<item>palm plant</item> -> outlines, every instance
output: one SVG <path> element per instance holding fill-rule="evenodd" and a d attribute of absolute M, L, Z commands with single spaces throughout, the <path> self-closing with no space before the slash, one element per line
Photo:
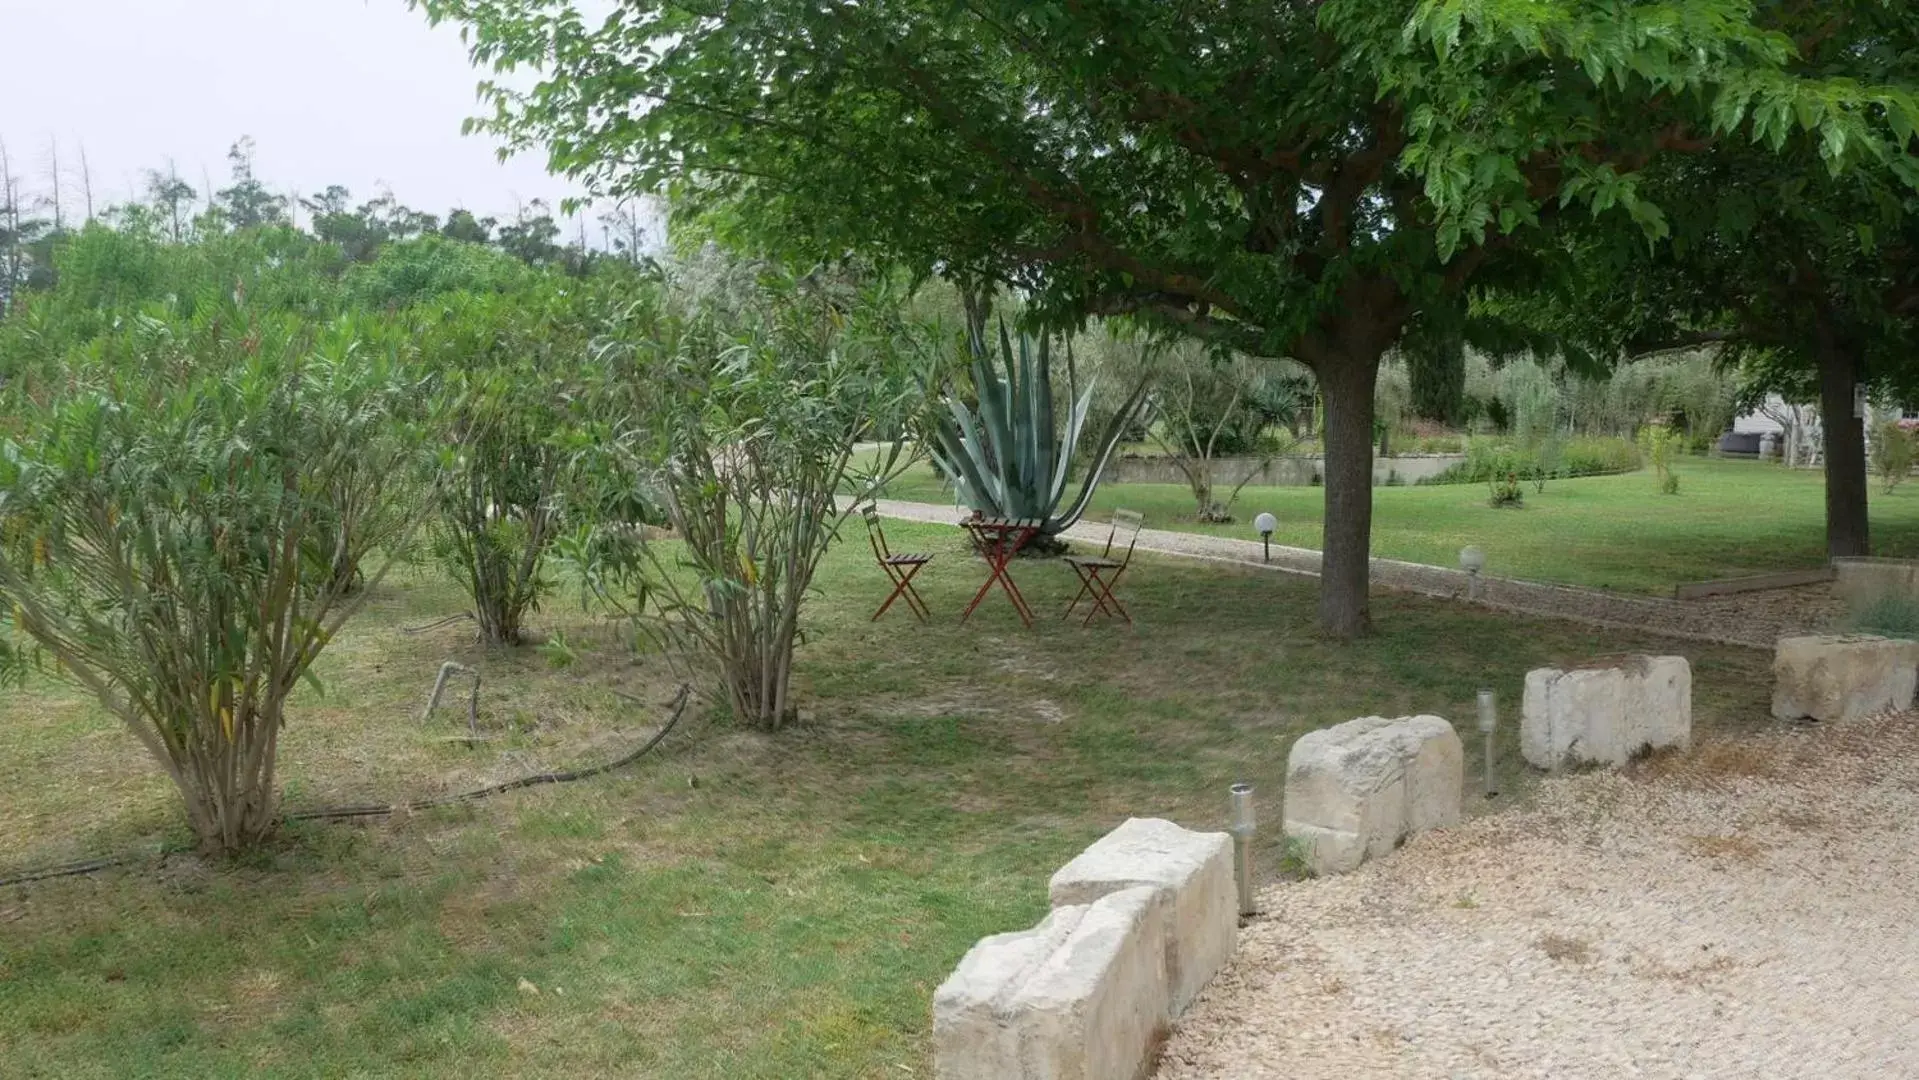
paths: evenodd
<path fill-rule="evenodd" d="M 1097 443 L 1077 498 L 1062 511 L 1071 468 L 1093 398 L 1092 379 L 1081 393 L 1069 350 L 1068 355 L 1068 395 L 1072 401 L 1063 426 L 1056 423 L 1049 339 L 1020 336 L 1016 350 L 1002 321 L 999 330 L 999 371 L 984 339 L 969 334 L 974 388 L 978 398 L 977 414 L 955 395 L 947 395 L 949 415 L 936 417 L 932 453 L 944 474 L 954 480 L 965 503 L 984 516 L 1041 520 L 1041 536 L 1050 538 L 1070 527 L 1083 515 L 1115 446 L 1143 400 L 1148 382 L 1143 378 L 1109 422 Z"/>

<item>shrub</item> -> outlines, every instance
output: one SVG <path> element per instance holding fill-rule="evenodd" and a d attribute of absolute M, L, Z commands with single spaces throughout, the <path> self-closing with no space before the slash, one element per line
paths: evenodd
<path fill-rule="evenodd" d="M 1919 434 L 1899 420 L 1888 420 L 1875 427 L 1871 449 L 1872 467 L 1881 478 L 1883 490 L 1889 494 L 1904 480 L 1910 476 L 1915 463 L 1915 441 Z"/>
<path fill-rule="evenodd" d="M 1548 440 L 1528 450 L 1507 439 L 1478 435 L 1466 441 L 1466 460 L 1423 482 L 1439 484 L 1488 483 L 1510 472 L 1522 477 L 1559 479 L 1630 472 L 1642 467 L 1641 451 L 1628 440 L 1604 437 L 1580 437 Z"/>
<path fill-rule="evenodd" d="M 377 497 L 380 478 L 412 474 L 418 442 L 403 417 L 419 391 L 345 341 L 320 341 L 296 323 L 255 320 L 229 309 L 182 324 L 143 318 L 70 360 L 70 383 L 19 421 L 25 434 L 0 452 L 0 501 L 7 509 L 0 553 L 0 589 L 12 602 L 14 624 L 33 644 L 0 638 L 0 655 L 16 676 L 30 657 L 51 657 L 57 669 L 92 692 L 164 768 L 183 798 L 189 821 L 204 850 L 233 853 L 267 836 L 277 821 L 275 766 L 288 696 L 359 602 L 347 593 L 362 558 L 401 547 L 415 520 L 417 500 Z M 354 333 L 344 325 L 319 336 Z"/>
<path fill-rule="evenodd" d="M 1496 476 L 1489 482 L 1490 494 L 1489 504 L 1495 508 L 1518 508 L 1523 506 L 1523 491 L 1518 472 L 1509 472 L 1501 476 Z"/>
<path fill-rule="evenodd" d="M 1889 637 L 1919 639 L 1919 600 L 1909 595 L 1889 593 L 1877 597 L 1854 614 L 1851 620 L 1851 628 L 1859 632 L 1876 634 Z"/>
<path fill-rule="evenodd" d="M 1040 520 L 1042 538 L 1053 538 L 1077 522 L 1088 506 L 1119 437 L 1144 398 L 1150 380 L 1143 376 L 1099 436 L 1076 499 L 1063 506 L 1077 446 L 1084 430 L 1095 388 L 1078 389 L 1068 353 L 1067 413 L 1056 417 L 1050 338 L 1020 336 L 1016 349 L 1003 321 L 999 326 L 998 356 L 983 338 L 970 338 L 972 382 L 978 410 L 969 409 L 960 395 L 947 394 L 947 415 L 937 417 L 929 445 L 944 474 L 951 477 L 968 506 L 985 516 Z M 1202 507 L 1211 501 L 1201 495 Z"/>
<path fill-rule="evenodd" d="M 877 431 L 909 429 L 920 417 L 926 395 L 896 326 L 864 331 L 890 310 L 883 303 L 825 296 L 796 284 L 769 284 L 757 303 L 732 313 L 697 312 L 628 324 L 617 343 L 619 371 L 633 405 L 618 443 L 637 475 L 657 491 L 679 539 L 604 546 L 588 554 L 581 572 L 597 596 L 633 619 L 646 638 L 672 657 L 700 667 L 711 696 L 743 723 L 774 730 L 795 718 L 789 686 L 801 612 L 819 563 L 852 508 L 878 493 L 906 462 L 896 442 L 872 458 L 854 454 L 854 445 Z"/>
<path fill-rule="evenodd" d="M 1646 459 L 1655 472 L 1659 489 L 1663 494 L 1678 495 L 1679 483 L 1673 465 L 1684 439 L 1679 433 L 1668 427 L 1654 425 L 1643 429 L 1640 434 L 1640 443 Z"/>
<path fill-rule="evenodd" d="M 581 453 L 575 434 L 591 338 L 587 302 L 575 292 L 550 284 L 507 295 L 466 296 L 448 307 L 429 335 L 428 354 L 443 375 L 442 452 L 432 548 L 470 599 L 481 640 L 493 644 L 519 644 L 528 612 L 535 610 L 550 586 L 544 562 L 566 519 L 565 498 Z"/>

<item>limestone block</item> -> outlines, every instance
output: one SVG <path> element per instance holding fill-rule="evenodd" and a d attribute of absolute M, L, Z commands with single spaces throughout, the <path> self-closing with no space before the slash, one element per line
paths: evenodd
<path fill-rule="evenodd" d="M 1623 765 L 1643 750 L 1690 745 L 1691 677 L 1689 662 L 1682 656 L 1629 656 L 1569 669 L 1545 668 L 1529 672 L 1525 684 L 1521 732 L 1521 753 L 1531 765 L 1548 770 L 1579 764 Z"/>
<path fill-rule="evenodd" d="M 1859 612 L 1888 595 L 1919 602 L 1919 561 L 1868 557 L 1843 557 L 1831 560 L 1835 579 L 1834 593 L 1845 602 L 1850 610 Z"/>
<path fill-rule="evenodd" d="M 1919 642 L 1865 635 L 1791 636 L 1779 639 L 1775 649 L 1773 715 L 1781 719 L 1814 718 L 1826 721 L 1849 719 L 1889 709 L 1902 710 L 1912 707 L 1919 675 Z"/>
<path fill-rule="evenodd" d="M 1459 820 L 1464 768 L 1462 744 L 1449 723 L 1435 715 L 1393 719 L 1369 716 L 1306 734 L 1295 742 L 1289 757 L 1284 810 L 1284 831 L 1305 847 L 1308 867 L 1320 874 L 1350 871 L 1367 859 L 1391 852 L 1411 833 L 1453 824 Z"/>
<path fill-rule="evenodd" d="M 1163 891 L 1169 903 L 1170 928 L 1166 938 L 1166 963 L 1171 990 L 1167 1019 L 1177 1018 L 1230 957 L 1235 947 L 1238 924 L 1237 899 L 1231 836 L 1223 832 L 1195 833 L 1166 820 L 1132 818 L 1099 840 L 1054 874 L 1049 887 L 1053 907 L 1087 904 L 1117 891 L 1146 885 Z"/>
<path fill-rule="evenodd" d="M 1143 886 L 1107 894 L 1091 904 L 1058 907 L 1033 930 L 987 937 L 975 945 L 933 996 L 934 1074 L 940 1080 L 1142 1080 L 1166 1031 L 1165 937 L 1169 911 L 1168 895 L 1159 887 Z"/>

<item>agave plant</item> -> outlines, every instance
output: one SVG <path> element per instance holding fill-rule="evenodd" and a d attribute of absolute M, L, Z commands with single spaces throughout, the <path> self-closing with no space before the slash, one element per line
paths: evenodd
<path fill-rule="evenodd" d="M 1092 403 L 1093 381 L 1073 400 L 1062 431 L 1056 424 L 1049 340 L 1020 336 L 1016 350 L 1003 323 L 999 327 L 999 357 L 1003 371 L 996 370 L 991 350 L 981 337 L 970 337 L 973 381 L 978 398 L 977 415 L 955 396 L 948 395 L 949 416 L 937 417 L 933 453 L 943 472 L 957 483 L 962 500 L 986 516 L 1041 520 L 1043 536 L 1050 537 L 1068 528 L 1082 516 L 1116 444 L 1145 395 L 1147 383 L 1142 380 L 1103 431 L 1078 495 L 1062 513 L 1071 465 Z M 1078 391 L 1069 353 L 1068 366 L 1069 396 Z"/>

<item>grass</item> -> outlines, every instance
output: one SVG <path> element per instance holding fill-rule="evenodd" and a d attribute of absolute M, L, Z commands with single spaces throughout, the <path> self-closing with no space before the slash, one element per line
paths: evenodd
<path fill-rule="evenodd" d="M 1678 583 L 1824 565 L 1823 477 L 1756 462 L 1695 458 L 1679 464 L 1680 495 L 1661 495 L 1650 472 L 1549 482 L 1543 494 L 1525 484 L 1523 509 L 1492 509 L 1485 485 L 1378 487 L 1374 494 L 1373 552 L 1376 556 L 1444 566 L 1455 566 L 1459 548 L 1474 543 L 1488 552 L 1488 574 L 1635 592 L 1667 593 Z M 1240 521 L 1226 526 L 1196 523 L 1192 496 L 1182 484 L 1104 485 L 1095 495 L 1090 515 L 1101 520 L 1116 506 L 1142 511 L 1151 527 L 1254 538 L 1249 523 L 1258 512 L 1271 511 L 1280 520 L 1274 543 L 1317 549 L 1320 545 L 1324 492 L 1318 487 L 1248 487 L 1233 508 Z M 1874 486 L 1870 504 L 1875 554 L 1919 558 L 1919 485 L 1907 484 L 1887 495 Z M 924 464 L 891 485 L 890 497 L 951 505 L 953 496 Z"/>
<path fill-rule="evenodd" d="M 937 621 L 922 627 L 900 613 L 867 622 L 885 588 L 857 537 L 828 559 L 797 674 L 805 724 L 770 738 L 698 716 L 629 773 L 374 825 L 302 825 L 257 858 L 213 867 L 183 856 L 98 875 L 0 890 L 0 1037 L 8 1077 L 626 1077 L 928 1077 L 929 995 L 977 937 L 1030 925 L 1044 912 L 1046 877 L 1073 853 L 1129 815 L 1162 815 L 1199 827 L 1222 825 L 1230 781 L 1252 779 L 1274 824 L 1287 749 L 1297 734 L 1354 716 L 1422 711 L 1468 718 L 1476 688 L 1493 685 L 1505 706 L 1502 790 L 1522 789 L 1513 719 L 1525 669 L 1630 649 L 1679 650 L 1695 662 L 1696 724 L 1728 731 L 1765 717 L 1766 656 L 1505 617 L 1407 596 L 1377 598 L 1378 636 L 1347 647 L 1314 636 L 1312 582 L 1209 565 L 1142 560 L 1125 584 L 1139 628 L 1021 627 L 998 595 L 965 627 L 956 616 L 984 575 L 949 528 L 893 526 L 897 547 L 939 552 L 922 580 Z M 600 647 L 576 670 L 554 671 L 530 651 L 483 651 L 459 625 L 410 636 L 399 631 L 460 609 L 456 593 L 424 570 L 390 582 L 320 662 L 326 697 L 302 691 L 283 739 L 285 783 L 292 808 L 410 796 L 618 753 L 658 719 L 607 688 L 664 701 L 673 681 L 653 658 L 630 659 L 557 595 L 538 622 Z M 183 839 L 171 795 L 133 746 L 86 698 L 45 682 L 1 704 L 0 865 L 23 866 Z M 435 668 L 448 657 L 481 667 L 487 744 L 461 747 L 462 709 L 418 721 Z M 1058 564 L 1020 563 L 1013 572 L 1042 613 L 1064 607 L 1072 577 Z M 1283 852 L 1273 827 L 1261 834 L 1264 873 L 1276 874 Z"/>

